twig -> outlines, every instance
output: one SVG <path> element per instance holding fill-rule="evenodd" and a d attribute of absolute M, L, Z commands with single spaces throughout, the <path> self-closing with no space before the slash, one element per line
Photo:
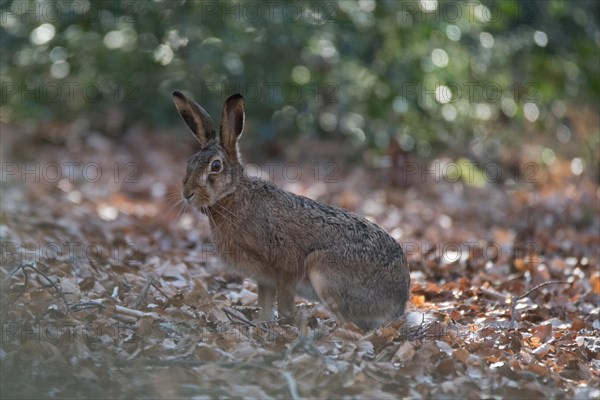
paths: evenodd
<path fill-rule="evenodd" d="M 70 311 L 69 305 L 64 296 L 64 294 L 59 286 L 58 286 L 47 276 L 33 265 L 27 265 L 23 267 L 23 269 L 30 268 L 37 272 L 45 278 L 54 288 L 57 291 L 65 305 L 67 310 L 67 313 L 71 312 Z M 47 265 L 40 263 L 41 264 L 47 267 L 49 267 Z"/>
<path fill-rule="evenodd" d="M 46 274 L 41 271 L 32 263 L 23 263 L 12 270 L 7 277 L 3 280 L 3 284 L 12 276 L 18 272 L 19 270 L 23 271 L 25 278 L 25 285 L 23 291 L 18 294 L 15 298 L 8 303 L 9 305 L 15 302 L 27 289 L 28 277 L 25 271 L 26 267 L 33 270 L 44 278 L 55 290 L 59 295 L 61 299 L 64 303 L 66 307 L 66 312 L 69 313 L 70 309 L 69 305 L 65 298 L 63 293 L 59 286 L 49 278 Z"/>
<path fill-rule="evenodd" d="M 228 307 L 224 307 L 222 310 L 228 317 L 232 317 L 242 322 L 247 325 L 252 327 L 256 327 L 258 325 L 257 324 L 240 315 L 234 310 Z"/>
<path fill-rule="evenodd" d="M 153 282 L 152 285 L 155 289 L 167 299 L 170 299 L 170 296 L 169 296 L 162 291 L 156 284 L 156 282 Z"/>
<path fill-rule="evenodd" d="M 18 271 L 22 268 L 24 264 L 22 264 L 13 268 L 7 275 L 3 280 L 2 283 L 3 285 Z M 28 263 L 27 265 L 29 265 Z"/>
<path fill-rule="evenodd" d="M 509 298 L 504 294 L 500 293 L 494 290 L 487 288 L 480 287 L 479 290 L 481 293 L 500 301 L 505 301 Z"/>
<path fill-rule="evenodd" d="M 8 306 L 12 304 L 26 292 L 28 284 L 28 275 L 24 273 L 25 281 L 23 287 L 23 289 L 15 295 L 13 297 L 5 306 Z M 3 289 L 4 292 L 4 284 L 7 283 L 9 278 L 17 271 L 21 269 L 21 266 L 19 266 L 14 268 L 2 283 Z"/>
<path fill-rule="evenodd" d="M 559 284 L 571 284 L 567 281 L 549 281 L 537 285 L 531 289 L 524 293 L 518 296 L 512 296 L 511 315 L 510 326 L 511 328 L 515 322 L 516 324 L 516 309 L 517 301 L 524 298 L 528 296 L 533 292 L 543 287 L 548 285 Z"/>
<path fill-rule="evenodd" d="M 140 311 L 117 305 L 114 305 L 114 309 L 115 313 L 134 317 L 139 318 L 146 317 L 150 317 L 156 319 L 162 319 L 157 313 L 151 312 L 146 312 Z M 77 311 L 87 308 L 95 307 L 102 308 L 106 308 L 106 305 L 104 305 L 104 299 L 98 299 L 100 300 L 77 303 L 72 305 L 71 308 L 73 308 Z"/>
<path fill-rule="evenodd" d="M 118 313 L 135 317 L 139 318 L 144 317 L 151 317 L 156 319 L 160 319 L 159 315 L 153 312 L 143 312 L 138 310 L 134 310 L 129 308 L 117 305 L 115 305 L 115 311 Z"/>
<path fill-rule="evenodd" d="M 291 396 L 293 400 L 295 400 L 299 399 L 299 398 L 296 381 L 292 375 L 289 371 L 285 371 L 281 373 L 286 379 Z"/>
<path fill-rule="evenodd" d="M 71 310 L 76 311 L 80 311 L 89 308 L 97 308 L 104 309 L 105 307 L 102 303 L 91 301 L 87 301 L 89 302 L 81 302 L 73 304 L 70 306 Z"/>
<path fill-rule="evenodd" d="M 139 309 L 141 306 L 145 301 L 149 291 L 150 287 L 153 286 L 154 280 L 155 279 L 151 276 L 150 276 L 146 283 L 145 287 L 143 289 L 134 304 L 134 309 Z"/>
<path fill-rule="evenodd" d="M 533 292 L 545 286 L 555 284 L 561 284 L 565 283 L 566 284 L 570 284 L 570 282 L 566 281 L 549 281 L 540 284 L 531 289 L 525 293 L 515 298 L 513 297 L 514 299 L 519 300 L 526 297 Z"/>
<path fill-rule="evenodd" d="M 234 310 L 229 307 L 225 307 L 221 310 L 229 317 L 231 317 L 251 327 L 256 327 L 260 328 L 263 332 L 268 333 L 272 333 L 266 328 L 260 324 L 255 323 L 249 320 L 243 316 L 239 314 L 236 310 Z"/>
<path fill-rule="evenodd" d="M 420 324 L 417 329 L 409 340 L 416 340 L 420 338 L 422 336 L 421 331 L 421 330 L 424 326 L 425 319 L 425 315 L 426 314 L 422 313 L 422 320 Z"/>

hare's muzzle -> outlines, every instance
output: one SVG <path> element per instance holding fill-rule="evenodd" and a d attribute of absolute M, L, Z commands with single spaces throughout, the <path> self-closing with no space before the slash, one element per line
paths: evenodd
<path fill-rule="evenodd" d="M 189 192 L 184 189 L 182 194 L 185 200 L 189 202 L 194 198 L 195 194 L 193 191 L 189 191 Z"/>

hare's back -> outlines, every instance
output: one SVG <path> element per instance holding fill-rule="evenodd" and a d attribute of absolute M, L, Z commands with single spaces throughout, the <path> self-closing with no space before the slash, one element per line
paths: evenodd
<path fill-rule="evenodd" d="M 340 252 L 346 254 L 355 260 L 366 257 L 370 259 L 374 257 L 392 260 L 403 257 L 401 246 L 384 230 L 376 224 L 362 217 L 347 210 L 318 202 L 306 197 L 288 192 L 267 181 L 258 180 L 254 182 L 256 198 L 253 202 L 252 212 L 268 216 L 268 224 L 277 230 L 276 235 L 287 237 L 300 245 L 308 251 L 321 248 L 338 247 Z"/>

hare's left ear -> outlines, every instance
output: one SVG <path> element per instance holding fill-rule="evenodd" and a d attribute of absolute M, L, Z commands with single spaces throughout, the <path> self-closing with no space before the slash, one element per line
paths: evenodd
<path fill-rule="evenodd" d="M 227 153 L 230 159 L 240 162 L 242 161 L 238 152 L 238 141 L 243 131 L 245 118 L 243 95 L 238 94 L 234 94 L 226 100 L 223 107 L 220 132 L 220 140 L 221 144 Z"/>

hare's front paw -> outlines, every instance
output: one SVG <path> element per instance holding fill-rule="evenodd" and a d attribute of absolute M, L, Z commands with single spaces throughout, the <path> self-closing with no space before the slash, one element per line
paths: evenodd
<path fill-rule="evenodd" d="M 259 282 L 258 285 L 258 305 L 260 308 L 258 319 L 261 321 L 270 321 L 274 320 L 274 306 L 276 290 L 275 288 L 268 284 Z"/>
<path fill-rule="evenodd" d="M 309 331 L 317 329 L 319 325 L 317 318 L 310 312 L 306 306 L 297 308 L 295 308 L 291 313 L 283 315 L 277 320 L 279 324 L 290 325 L 294 326 L 298 328 L 302 334 L 306 335 Z"/>

